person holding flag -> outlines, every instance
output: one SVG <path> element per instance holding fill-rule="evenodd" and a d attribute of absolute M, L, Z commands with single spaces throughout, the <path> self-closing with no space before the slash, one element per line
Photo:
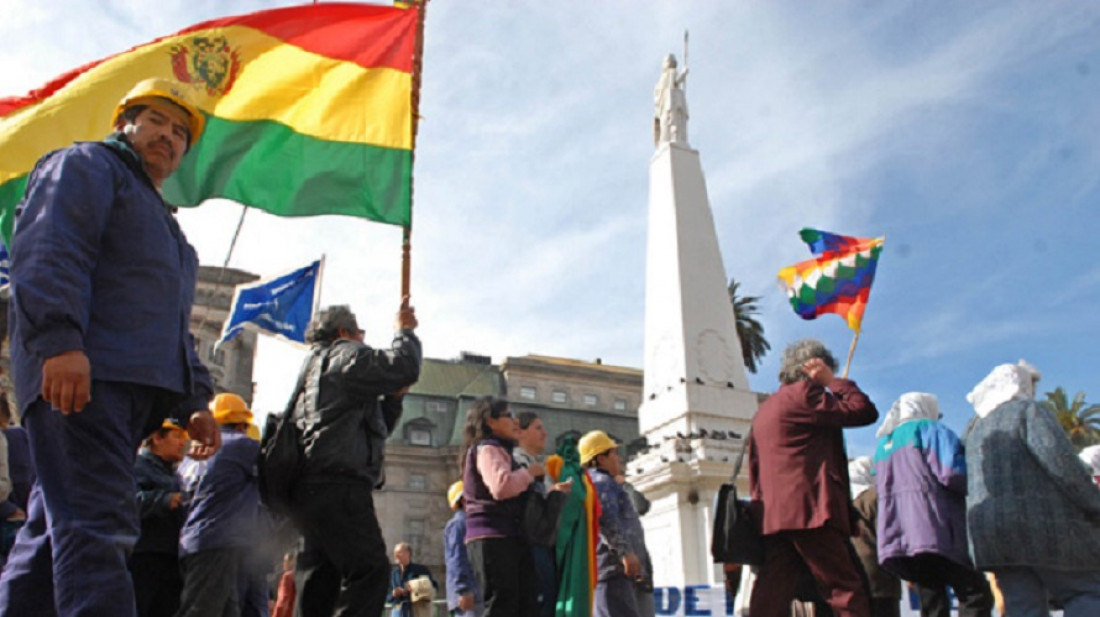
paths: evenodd
<path fill-rule="evenodd" d="M 0 615 L 134 616 L 136 602 L 126 560 L 139 535 L 134 476 L 135 456 L 142 438 L 163 422 L 166 410 L 187 429 L 196 446 L 193 456 L 208 457 L 220 446 L 218 428 L 206 405 L 213 392 L 209 373 L 197 358 L 189 329 L 198 260 L 159 189 L 203 133 L 205 118 L 178 84 L 159 78 L 139 82 L 119 103 L 110 120 L 115 132 L 102 142 L 83 142 L 45 155 L 31 174 L 19 207 L 11 247 L 12 308 L 11 351 L 16 391 L 39 479 L 30 499 L 27 523 L 19 535 L 0 581 Z"/>
<path fill-rule="evenodd" d="M 870 604 L 848 541 L 854 530 L 850 507 L 850 483 L 842 428 L 872 425 L 878 418 L 878 410 L 853 381 L 833 376 L 838 364 L 832 354 L 819 340 L 807 339 L 795 342 L 785 350 L 779 374 L 781 388 L 762 403 L 753 420 L 748 449 L 751 506 L 763 534 L 764 560 L 751 596 L 750 613 L 755 617 L 787 617 L 800 578 L 790 574 L 808 568 L 825 600 L 838 617 L 870 617 Z"/>

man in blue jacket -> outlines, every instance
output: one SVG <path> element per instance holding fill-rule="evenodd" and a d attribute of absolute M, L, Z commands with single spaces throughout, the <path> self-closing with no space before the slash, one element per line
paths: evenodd
<path fill-rule="evenodd" d="M 39 479 L 28 504 L 28 516 L 0 580 L 0 614 L 73 617 L 89 615 L 134 616 L 136 599 L 125 563 L 140 531 L 134 491 L 134 462 L 140 440 L 163 421 L 166 409 L 189 430 L 199 456 L 208 456 L 220 446 L 217 426 L 205 407 L 212 391 L 209 374 L 197 359 L 189 328 L 198 259 L 158 189 L 202 133 L 204 118 L 178 83 L 155 79 L 139 82 L 120 102 L 111 121 L 116 132 L 102 142 L 85 142 L 45 155 L 31 172 L 23 201 L 18 205 L 11 251 L 10 343 L 16 393 Z"/>
<path fill-rule="evenodd" d="M 465 501 L 463 495 L 464 482 L 458 479 L 448 490 L 448 504 L 455 513 L 444 527 L 444 540 L 446 575 L 447 606 L 452 617 L 480 617 L 484 609 L 473 568 L 465 547 L 466 529 Z"/>
<path fill-rule="evenodd" d="M 180 559 L 184 585 L 177 617 L 235 617 L 240 615 L 239 578 L 247 552 L 257 539 L 257 526 L 259 519 L 259 494 L 256 482 L 256 462 L 260 445 L 246 434 L 254 415 L 241 397 L 231 393 L 217 394 L 210 405 L 221 428 L 223 448 L 208 460 L 187 459 L 181 464 L 179 472 L 189 501 L 187 517 L 180 534 Z"/>

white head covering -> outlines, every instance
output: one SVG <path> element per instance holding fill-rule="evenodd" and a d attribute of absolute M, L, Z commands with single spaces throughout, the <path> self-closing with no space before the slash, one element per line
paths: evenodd
<path fill-rule="evenodd" d="M 1100 445 L 1095 445 L 1084 448 L 1080 453 L 1079 456 L 1082 461 L 1091 468 L 1091 474 L 1095 476 L 1100 475 Z"/>
<path fill-rule="evenodd" d="M 874 486 L 874 480 L 872 476 L 872 461 L 870 457 L 865 456 L 856 458 L 850 461 L 848 466 L 850 481 L 851 496 L 853 500 L 861 494 Z"/>
<path fill-rule="evenodd" d="M 973 406 L 978 417 L 984 417 L 1001 405 L 1013 399 L 1029 400 L 1035 397 L 1035 386 L 1041 377 L 1039 372 L 1022 359 L 1016 364 L 1004 364 L 998 366 L 967 395 L 967 399 Z"/>
<path fill-rule="evenodd" d="M 932 394 L 916 392 L 902 394 L 894 403 L 875 435 L 880 438 L 890 435 L 901 425 L 910 421 L 927 419 L 939 421 L 942 417 L 938 403 L 938 399 Z"/>

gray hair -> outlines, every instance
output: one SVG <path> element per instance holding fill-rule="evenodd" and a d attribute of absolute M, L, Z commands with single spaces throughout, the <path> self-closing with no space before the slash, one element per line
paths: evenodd
<path fill-rule="evenodd" d="M 310 323 L 307 329 L 305 336 L 307 343 L 329 343 L 338 338 L 340 329 L 355 333 L 358 329 L 356 317 L 348 305 L 335 305 L 321 309 Z"/>
<path fill-rule="evenodd" d="M 823 343 L 815 339 L 803 339 L 793 343 L 786 348 L 784 352 L 778 377 L 781 383 L 786 384 L 796 383 L 808 377 L 802 368 L 805 363 L 816 358 L 820 359 L 835 372 L 837 368 L 837 362 L 833 355 Z"/>

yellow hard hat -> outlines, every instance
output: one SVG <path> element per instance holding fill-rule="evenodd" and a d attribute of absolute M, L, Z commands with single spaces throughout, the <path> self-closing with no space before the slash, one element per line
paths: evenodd
<path fill-rule="evenodd" d="M 586 465 L 597 456 L 611 450 L 617 449 L 620 445 L 613 441 L 604 431 L 598 430 L 587 432 L 578 442 L 578 449 L 580 456 L 580 461 L 582 465 Z"/>
<path fill-rule="evenodd" d="M 161 429 L 169 429 L 178 431 L 186 433 L 186 430 L 181 426 L 174 420 L 169 418 L 167 418 L 162 422 Z"/>
<path fill-rule="evenodd" d="M 119 118 L 127 108 L 137 105 L 147 105 L 154 99 L 158 98 L 168 100 L 188 112 L 190 138 L 188 146 L 192 146 L 199 139 L 203 132 L 205 124 L 205 117 L 191 100 L 185 89 L 177 82 L 171 80 L 159 78 L 151 78 L 139 82 L 125 95 L 116 108 L 111 120 L 112 127 L 116 126 Z"/>
<path fill-rule="evenodd" d="M 242 398 L 234 393 L 222 393 L 215 396 L 208 407 L 219 424 L 240 424 L 251 423 L 253 415 Z"/>
<path fill-rule="evenodd" d="M 456 510 L 459 500 L 463 498 L 464 484 L 463 480 L 458 480 L 451 485 L 448 490 L 447 493 L 448 504 L 452 510 Z"/>
<path fill-rule="evenodd" d="M 247 428 L 246 432 L 247 436 L 255 441 L 259 442 L 261 439 L 261 433 L 259 428 L 255 423 L 250 423 Z"/>

